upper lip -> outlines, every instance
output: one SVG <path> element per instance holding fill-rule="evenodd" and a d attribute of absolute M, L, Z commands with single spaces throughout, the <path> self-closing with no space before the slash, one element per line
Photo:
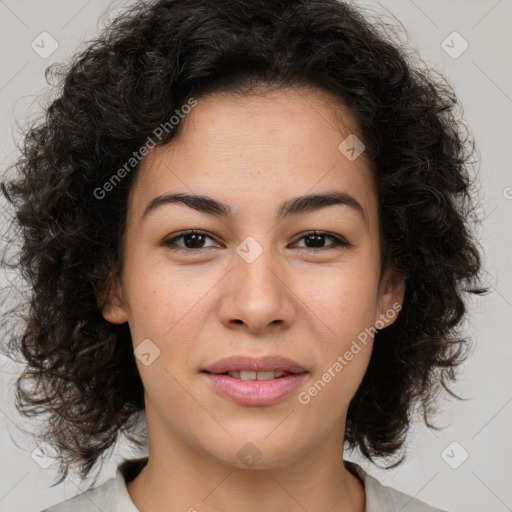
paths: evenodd
<path fill-rule="evenodd" d="M 276 355 L 270 355 L 258 357 L 238 355 L 221 359 L 206 368 L 202 371 L 214 374 L 220 374 L 232 371 L 284 371 L 295 374 L 308 372 L 305 368 L 292 360 L 282 356 Z"/>

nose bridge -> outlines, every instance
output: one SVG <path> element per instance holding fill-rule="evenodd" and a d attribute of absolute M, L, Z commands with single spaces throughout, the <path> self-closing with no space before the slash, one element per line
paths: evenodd
<path fill-rule="evenodd" d="M 231 281 L 230 286 L 231 291 L 229 300 L 224 304 L 223 315 L 225 321 L 240 323 L 240 320 L 252 330 L 261 330 L 272 323 L 288 323 L 294 314 L 289 290 L 285 283 L 285 274 L 281 268 L 279 259 L 271 246 L 271 236 L 261 237 L 259 241 L 252 237 L 248 237 L 240 243 L 233 258 L 233 270 L 230 274 Z"/>
<path fill-rule="evenodd" d="M 267 236 L 264 240 L 263 237 L 259 237 L 259 241 L 252 237 L 247 237 L 237 248 L 233 263 L 235 267 L 236 279 L 241 284 L 238 291 L 247 296 L 251 296 L 254 300 L 258 300 L 258 297 L 266 295 L 265 300 L 276 299 L 280 294 L 281 283 L 276 277 L 279 264 L 277 260 L 275 252 L 272 248 L 271 243 L 271 237 Z"/>

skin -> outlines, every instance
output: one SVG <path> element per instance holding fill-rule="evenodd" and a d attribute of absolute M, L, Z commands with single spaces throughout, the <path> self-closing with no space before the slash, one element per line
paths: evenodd
<path fill-rule="evenodd" d="M 364 330 L 381 318 L 385 328 L 397 315 L 386 316 L 394 304 L 403 303 L 404 283 L 389 269 L 380 276 L 378 203 L 371 174 L 364 155 L 351 162 L 337 147 L 350 134 L 359 134 L 354 118 L 338 99 L 313 88 L 275 90 L 256 95 L 216 93 L 202 97 L 181 123 L 179 136 L 166 146 L 152 149 L 144 160 L 129 197 L 121 278 L 113 283 L 103 315 L 110 323 L 129 323 L 135 348 L 149 338 L 161 353 L 148 367 L 136 360 L 144 386 L 150 462 L 126 488 L 139 511 L 207 511 L 243 510 L 364 512 L 364 486 L 342 465 L 347 408 L 365 374 L 373 345 L 372 339 L 307 405 L 298 402 L 298 393 L 311 387 Z M 309 374 L 299 390 L 278 403 L 267 406 L 243 406 L 223 398 L 213 390 L 200 371 L 221 358 L 236 354 L 264 355 L 280 354 L 308 368 Z M 347 192 L 361 204 L 365 215 L 345 205 L 333 205 L 276 221 L 276 214 L 281 203 L 294 197 L 333 190 Z M 236 215 L 234 220 L 214 217 L 181 204 L 166 204 L 141 217 L 148 204 L 162 193 L 203 194 L 228 204 Z M 194 246 L 182 238 L 174 243 L 189 252 L 177 252 L 163 242 L 190 228 L 205 231 L 209 235 Z M 329 232 L 351 243 L 348 247 L 336 246 L 328 236 L 307 254 L 305 231 Z M 235 249 L 251 235 L 263 251 L 251 264 L 241 258 Z M 247 467 L 236 453 L 250 441 L 262 456 L 254 466 Z"/>

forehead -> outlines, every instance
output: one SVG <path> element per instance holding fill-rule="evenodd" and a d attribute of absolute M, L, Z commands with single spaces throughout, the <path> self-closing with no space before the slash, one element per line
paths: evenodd
<path fill-rule="evenodd" d="M 179 134 L 166 146 L 154 148 L 143 161 L 134 188 L 131 207 L 142 211 L 148 201 L 162 193 L 177 192 L 203 194 L 215 197 L 238 208 L 256 199 L 262 205 L 277 204 L 290 197 L 336 189 L 352 194 L 369 210 L 373 197 L 373 179 L 364 153 L 353 161 L 339 147 L 349 137 L 362 138 L 355 119 L 343 102 L 327 93 L 316 89 L 282 89 L 277 91 L 266 91 L 255 94 L 215 93 L 199 98 L 196 106 L 182 119 Z"/>

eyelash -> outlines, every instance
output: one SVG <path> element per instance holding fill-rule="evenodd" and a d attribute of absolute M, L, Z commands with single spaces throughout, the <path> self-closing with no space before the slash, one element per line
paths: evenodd
<path fill-rule="evenodd" d="M 331 244 L 339 247 L 334 247 L 330 246 L 317 248 L 300 248 L 301 252 L 310 253 L 317 253 L 320 251 L 330 249 L 340 249 L 349 247 L 353 245 L 339 237 L 323 231 L 310 231 L 303 234 L 298 240 L 299 241 L 311 235 L 322 235 L 330 239 L 335 243 Z M 205 236 L 213 240 L 213 239 L 208 233 L 198 230 L 187 230 L 171 238 L 164 241 L 164 245 L 173 251 L 190 253 L 192 251 L 196 252 L 207 249 L 212 249 L 213 247 L 196 248 L 196 249 L 177 246 L 175 242 L 181 238 L 185 237 L 188 235 L 192 235 L 196 234 Z"/>

